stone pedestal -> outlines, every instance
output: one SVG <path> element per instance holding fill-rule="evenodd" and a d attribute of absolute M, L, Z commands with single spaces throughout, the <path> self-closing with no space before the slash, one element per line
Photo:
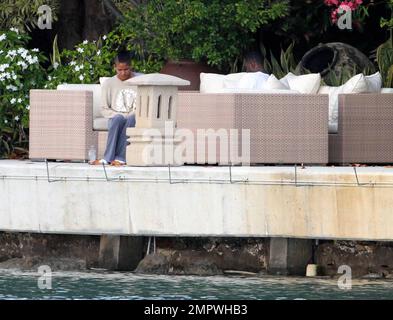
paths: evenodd
<path fill-rule="evenodd" d="M 174 166 L 179 166 L 184 165 L 184 157 L 177 154 L 176 149 L 183 140 L 180 138 L 176 138 L 172 129 L 171 132 L 167 132 L 163 129 L 147 128 L 128 128 L 127 131 L 128 140 L 130 144 L 127 148 L 126 157 L 127 165 L 132 166 L 165 166 L 169 165 Z"/>
<path fill-rule="evenodd" d="M 183 157 L 175 155 L 175 150 L 181 141 L 175 137 L 174 130 L 176 126 L 178 93 L 178 86 L 188 86 L 190 82 L 173 76 L 162 74 L 150 74 L 132 78 L 129 83 L 138 86 L 136 101 L 136 128 L 127 128 L 127 133 L 129 145 L 127 146 L 126 159 L 127 165 L 140 166 L 184 165 Z"/>

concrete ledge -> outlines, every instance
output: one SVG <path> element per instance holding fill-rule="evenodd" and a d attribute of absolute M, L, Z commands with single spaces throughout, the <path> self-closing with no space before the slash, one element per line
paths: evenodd
<path fill-rule="evenodd" d="M 27 161 L 0 161 L 0 231 L 23 231 L 68 234 L 84 234 L 195 236 L 275 237 L 325 239 L 393 240 L 393 168 L 367 167 L 357 168 L 357 178 L 352 167 L 307 167 L 303 169 L 291 167 L 233 167 L 230 173 L 227 167 L 190 166 L 171 168 L 170 174 L 168 168 L 107 167 L 108 182 L 102 167 L 93 167 L 85 164 L 49 163 L 50 182 L 48 182 L 46 163 L 34 163 Z"/>

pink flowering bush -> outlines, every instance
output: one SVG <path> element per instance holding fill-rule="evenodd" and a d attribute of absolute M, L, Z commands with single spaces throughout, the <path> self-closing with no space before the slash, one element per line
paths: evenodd
<path fill-rule="evenodd" d="M 345 10 L 349 9 L 353 12 L 357 10 L 362 4 L 364 0 L 324 0 L 324 2 L 327 6 L 332 7 L 331 15 L 331 19 L 332 23 L 337 23 L 339 16 L 339 9 L 341 8 Z"/>

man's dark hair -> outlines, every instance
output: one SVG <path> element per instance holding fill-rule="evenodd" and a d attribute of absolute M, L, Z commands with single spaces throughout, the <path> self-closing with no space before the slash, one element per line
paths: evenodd
<path fill-rule="evenodd" d="M 262 62 L 262 58 L 261 54 L 257 51 L 249 51 L 245 56 L 245 62 L 255 62 L 259 64 L 263 63 Z"/>
<path fill-rule="evenodd" d="M 122 51 L 118 53 L 114 60 L 115 65 L 116 64 L 120 63 L 124 63 L 128 65 L 131 65 L 131 54 L 129 52 L 125 51 Z"/>

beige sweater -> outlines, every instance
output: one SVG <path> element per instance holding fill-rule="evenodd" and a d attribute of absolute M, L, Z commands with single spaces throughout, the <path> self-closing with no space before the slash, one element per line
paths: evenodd
<path fill-rule="evenodd" d="M 132 86 L 125 81 L 121 81 L 116 75 L 103 83 L 102 88 L 102 104 L 101 111 L 102 115 L 106 118 L 111 118 L 117 114 L 120 114 L 126 116 L 134 112 L 135 104 L 132 98 L 136 96 L 137 86 Z M 135 73 L 134 72 L 134 76 L 137 76 L 141 74 Z"/>

